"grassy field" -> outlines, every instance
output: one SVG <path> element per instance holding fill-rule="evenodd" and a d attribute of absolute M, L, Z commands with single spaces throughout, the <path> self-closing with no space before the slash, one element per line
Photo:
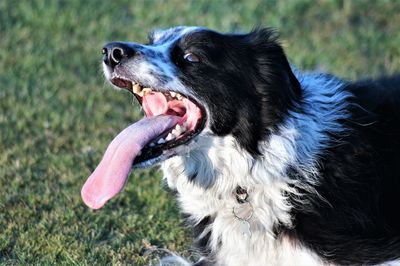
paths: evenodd
<path fill-rule="evenodd" d="M 222 31 L 247 31 L 257 25 L 271 26 L 279 29 L 290 61 L 302 69 L 319 69 L 351 79 L 400 71 L 400 1 L 360 1 L 334 0 L 310 1 L 306 0 L 270 1 L 181 0 L 165 1 L 160 0 L 92 1 L 69 0 L 27 1 L 1 0 L 0 8 L 0 264 L 5 265 L 141 265 L 151 262 L 154 257 L 143 252 L 149 243 L 188 255 L 190 233 L 179 228 L 182 221 L 176 208 L 174 199 L 162 189 L 160 173 L 155 169 L 133 172 L 124 192 L 99 211 L 90 211 L 80 200 L 80 189 L 86 178 L 96 166 L 109 142 L 120 130 L 139 117 L 139 110 L 127 93 L 113 91 L 104 81 L 100 67 L 102 43 L 112 40 L 146 41 L 147 32 L 151 29 L 176 25 L 202 25 Z"/>

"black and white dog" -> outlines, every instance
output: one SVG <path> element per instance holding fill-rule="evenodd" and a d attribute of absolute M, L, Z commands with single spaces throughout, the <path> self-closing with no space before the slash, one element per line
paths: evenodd
<path fill-rule="evenodd" d="M 152 32 L 146 45 L 124 42 L 112 42 L 103 47 L 103 67 L 106 78 L 117 87 L 127 89 L 135 95 L 145 112 L 145 117 L 119 134 L 110 145 L 100 164 L 83 187 L 82 196 L 88 207 L 98 209 L 122 189 L 132 167 L 147 167 L 160 163 L 168 186 L 176 192 L 180 207 L 193 225 L 196 243 L 203 255 L 197 265 L 299 265 L 400 264 L 400 159 L 400 76 L 354 82 L 346 82 L 328 74 L 314 73 L 301 73 L 289 64 L 273 30 L 269 29 L 257 29 L 247 34 L 223 34 L 200 27 L 178 27 Z"/>

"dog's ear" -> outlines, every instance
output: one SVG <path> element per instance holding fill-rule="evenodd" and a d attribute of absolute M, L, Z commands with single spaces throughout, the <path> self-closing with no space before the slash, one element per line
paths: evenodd
<path fill-rule="evenodd" d="M 297 104 L 301 99 L 301 91 L 300 84 L 293 72 L 288 62 L 282 47 L 278 41 L 278 36 L 276 32 L 269 28 L 257 28 L 249 33 L 240 35 L 233 35 L 236 49 L 232 49 L 236 54 L 240 52 L 240 61 L 236 66 L 249 84 L 238 89 L 239 90 L 247 89 L 252 97 L 251 105 L 248 103 L 245 109 L 240 111 L 240 116 L 232 132 L 241 146 L 254 155 L 260 155 L 259 147 L 260 141 L 264 140 L 283 123 L 288 116 L 290 110 L 295 110 Z"/>
<path fill-rule="evenodd" d="M 296 102 L 300 100 L 301 96 L 301 87 L 299 82 L 292 71 L 292 70 L 281 45 L 278 40 L 278 35 L 276 31 L 270 28 L 257 28 L 245 35 L 246 43 L 250 44 L 250 56 L 253 60 L 254 72 L 259 83 L 255 86 L 259 94 L 264 95 L 263 99 L 272 108 L 268 108 L 268 112 L 274 112 L 278 119 L 286 115 L 287 110 L 294 107 Z"/>

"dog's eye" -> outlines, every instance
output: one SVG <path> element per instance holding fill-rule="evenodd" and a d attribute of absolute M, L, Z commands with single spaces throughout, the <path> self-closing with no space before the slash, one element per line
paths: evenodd
<path fill-rule="evenodd" d="M 183 55 L 184 60 L 185 60 L 189 62 L 194 63 L 200 62 L 200 58 L 196 55 L 192 53 L 187 53 Z"/>

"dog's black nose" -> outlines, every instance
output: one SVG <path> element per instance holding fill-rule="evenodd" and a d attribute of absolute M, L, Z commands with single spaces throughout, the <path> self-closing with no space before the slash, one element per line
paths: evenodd
<path fill-rule="evenodd" d="M 121 42 L 110 42 L 112 43 L 107 43 L 103 48 L 102 50 L 103 58 L 104 63 L 109 66 L 113 68 L 117 65 L 125 58 L 129 58 L 135 55 L 135 51 L 129 44 Z"/>

